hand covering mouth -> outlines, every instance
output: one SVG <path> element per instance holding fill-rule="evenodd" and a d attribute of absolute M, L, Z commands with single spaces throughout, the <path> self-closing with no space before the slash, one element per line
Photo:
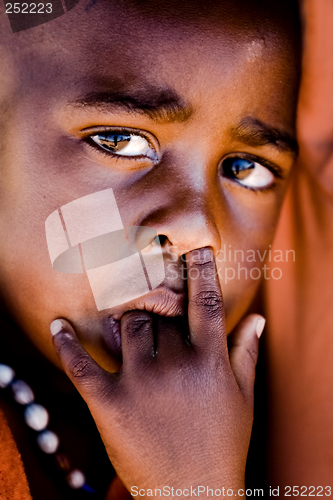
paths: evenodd
<path fill-rule="evenodd" d="M 158 288 L 139 298 L 116 307 L 104 320 L 104 340 L 109 350 L 119 359 L 121 356 L 121 331 L 120 324 L 122 316 L 127 312 L 137 310 L 145 311 L 162 316 L 171 317 L 184 316 L 186 311 L 186 293 L 178 293 L 170 289 L 162 288 Z"/>

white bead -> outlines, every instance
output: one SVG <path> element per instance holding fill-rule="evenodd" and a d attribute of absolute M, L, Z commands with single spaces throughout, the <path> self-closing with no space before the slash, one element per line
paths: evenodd
<path fill-rule="evenodd" d="M 32 403 L 34 400 L 34 394 L 32 390 L 29 386 L 28 384 L 21 380 L 15 380 L 11 386 L 12 390 L 14 399 L 18 404 L 25 405 Z"/>
<path fill-rule="evenodd" d="M 49 415 L 46 409 L 42 406 L 35 403 L 33 403 L 26 407 L 24 412 L 24 416 L 26 424 L 32 429 L 37 431 L 41 431 L 46 428 L 49 420 Z"/>
<path fill-rule="evenodd" d="M 75 469 L 68 474 L 66 478 L 67 480 L 68 485 L 73 489 L 79 489 L 83 487 L 86 481 L 86 479 L 84 475 L 80 470 L 76 469 Z"/>
<path fill-rule="evenodd" d="M 11 383 L 15 376 L 15 374 L 14 370 L 10 367 L 6 365 L 2 364 L 0 364 L 0 388 L 5 388 Z"/>
<path fill-rule="evenodd" d="M 37 436 L 37 441 L 38 445 L 43 452 L 47 454 L 52 454 L 56 452 L 58 448 L 59 444 L 59 439 L 57 435 L 53 432 L 48 430 L 46 430 L 42 432 Z"/>

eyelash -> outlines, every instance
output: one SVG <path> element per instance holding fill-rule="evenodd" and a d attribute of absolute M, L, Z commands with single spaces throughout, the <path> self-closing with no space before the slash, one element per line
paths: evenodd
<path fill-rule="evenodd" d="M 265 187 L 261 187 L 255 188 L 248 186 L 244 185 L 240 185 L 240 187 L 241 187 L 255 193 L 260 194 L 258 193 L 263 193 L 263 194 L 271 192 L 276 191 L 278 187 L 277 183 L 274 182 L 272 185 Z"/>
<path fill-rule="evenodd" d="M 151 140 L 148 134 L 140 133 L 135 129 L 127 128 L 116 127 L 110 128 L 106 127 L 104 128 L 99 128 L 95 130 L 89 129 L 89 134 L 83 136 L 82 140 L 92 148 L 100 154 L 101 154 L 108 158 L 113 157 L 116 161 L 123 160 L 140 161 L 144 160 L 148 160 L 148 158 L 144 156 L 134 156 L 118 155 L 104 149 L 96 144 L 91 137 L 92 135 L 96 135 L 108 132 L 115 132 L 121 134 L 131 134 L 140 136 L 144 138 L 149 144 L 152 148 L 156 150 L 156 147 Z M 85 130 L 82 131 L 85 132 Z"/>
<path fill-rule="evenodd" d="M 89 129 L 89 135 L 83 136 L 83 141 L 100 154 L 101 154 L 107 158 L 113 157 L 116 161 L 123 160 L 139 161 L 148 160 L 145 156 L 134 157 L 132 156 L 118 155 L 106 150 L 99 146 L 92 140 L 91 136 L 107 132 L 116 132 L 120 134 L 127 134 L 132 133 L 135 135 L 139 135 L 145 139 L 146 139 L 150 146 L 156 150 L 156 147 L 149 138 L 148 134 L 140 133 L 135 129 L 116 127 L 110 128 L 106 127 L 104 128 Z M 222 169 L 223 161 L 230 157 L 241 158 L 260 164 L 269 170 L 273 174 L 276 179 L 284 179 L 283 173 L 280 167 L 260 157 L 250 154 L 234 152 L 234 153 L 228 155 L 221 160 L 220 165 L 220 169 Z M 222 174 L 222 176 L 242 188 L 257 193 L 264 193 L 271 192 L 277 189 L 278 184 L 275 182 L 269 186 L 263 187 L 257 187 L 257 188 L 240 184 L 236 179 L 234 180 L 227 177 Z"/>
<path fill-rule="evenodd" d="M 284 179 L 283 171 L 276 165 L 260 157 L 253 155 L 249 153 L 240 153 L 236 152 L 231 154 L 230 154 L 223 158 L 220 163 L 220 169 L 222 169 L 223 161 L 229 158 L 242 158 L 249 161 L 260 164 L 269 170 L 273 174 L 276 179 Z M 278 184 L 275 182 L 269 186 L 263 187 L 257 187 L 257 188 L 240 184 L 235 178 L 234 180 L 226 176 L 225 177 L 222 172 L 221 176 L 228 179 L 239 187 L 257 193 L 266 193 L 274 191 L 278 188 Z"/>

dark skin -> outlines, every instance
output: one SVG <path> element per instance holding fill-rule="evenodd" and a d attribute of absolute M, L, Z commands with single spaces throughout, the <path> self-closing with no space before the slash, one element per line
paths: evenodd
<path fill-rule="evenodd" d="M 3 299 L 8 309 L 29 339 L 55 365 L 62 367 L 50 340 L 49 323 L 58 316 L 69 320 L 81 344 L 100 366 L 112 373 L 119 368 L 119 354 L 109 342 L 106 325 L 111 316 L 124 325 L 126 318 L 147 313 L 127 313 L 132 309 L 147 309 L 175 319 L 175 326 L 159 325 L 160 329 L 174 332 L 173 341 L 181 335 L 176 318 L 187 314 L 187 286 L 181 275 L 181 256 L 201 247 L 210 247 L 216 259 L 219 282 L 211 278 L 211 287 L 219 303 L 219 328 L 214 322 L 209 326 L 221 348 L 219 362 L 231 377 L 223 390 L 220 409 L 225 407 L 227 395 L 236 403 L 229 422 L 236 422 L 243 438 L 230 455 L 236 459 L 215 467 L 207 462 L 206 472 L 212 469 L 212 483 L 219 477 L 229 478 L 233 488 L 242 484 L 251 423 L 252 400 L 244 396 L 253 382 L 253 369 L 240 376 L 236 363 L 231 371 L 226 351 L 225 338 L 241 320 L 254 297 L 259 281 L 243 278 L 225 281 L 225 269 L 236 264 L 218 261 L 219 250 L 224 242 L 236 249 L 264 251 L 271 242 L 289 173 L 295 157 L 294 116 L 298 76 L 295 50 L 287 28 L 274 15 L 266 26 L 256 21 L 244 6 L 235 12 L 227 3 L 202 16 L 200 2 L 177 7 L 177 23 L 172 2 L 159 7 L 157 16 L 155 2 L 148 2 L 144 11 L 133 2 L 124 7 L 101 1 L 88 10 L 83 2 L 69 14 L 44 26 L 19 35 L 14 43 L 9 36 L 3 43 L 5 73 L 3 106 L 10 102 L 2 145 L 1 232 L 6 235 L 0 257 Z M 144 225 L 154 227 L 161 237 L 165 260 L 178 272 L 168 274 L 153 308 L 148 301 L 97 313 L 86 276 L 57 274 L 51 267 L 45 242 L 44 221 L 56 208 L 75 199 L 112 186 L 124 225 Z M 93 141 L 103 134 L 120 132 L 142 137 L 143 155 L 134 157 L 111 154 Z M 122 443 L 109 442 L 108 430 L 98 426 L 111 458 L 119 456 L 119 471 L 128 488 L 135 481 L 150 484 L 143 471 L 127 474 L 124 467 L 129 451 L 124 434 Z M 241 179 L 228 171 L 227 158 L 240 158 L 254 165 L 256 175 Z M 251 317 L 246 327 L 239 326 L 237 339 L 256 353 L 256 317 Z M 105 420 L 105 415 L 83 390 L 83 394 L 97 423 Z M 235 430 L 226 424 L 227 431 L 220 443 L 233 447 Z M 138 378 L 134 369 L 126 380 L 135 387 Z M 182 479 L 168 476 L 164 479 L 181 485 Z M 73 378 L 72 368 L 63 358 L 66 372 Z M 198 363 L 193 361 L 189 372 L 197 373 Z M 215 371 L 205 367 L 213 384 Z M 258 263 L 244 262 L 243 267 L 256 267 Z M 247 389 L 238 389 L 244 379 Z M 176 415 L 182 413 L 181 400 Z M 176 470 L 182 460 L 177 457 Z M 223 307 L 220 286 L 223 290 Z"/>
<path fill-rule="evenodd" d="M 131 312 L 124 315 L 121 321 L 123 362 L 121 369 L 115 375 L 104 371 L 84 350 L 78 341 L 70 324 L 64 320 L 57 320 L 51 324 L 55 349 L 67 373 L 87 403 L 99 430 L 109 457 L 128 491 L 135 486 L 140 489 L 142 498 L 150 497 L 148 490 L 170 485 L 177 489 L 196 488 L 205 483 L 215 490 L 222 486 L 232 489 L 237 497 L 243 497 L 245 466 L 251 431 L 253 408 L 253 389 L 258 348 L 258 336 L 262 331 L 264 319 L 257 315 L 249 315 L 236 330 L 228 353 L 223 302 L 212 250 L 205 247 L 195 258 L 192 251 L 187 257 L 189 299 L 188 306 L 189 335 L 187 340 L 175 321 L 168 318 L 154 319 L 145 312 Z M 195 269 L 208 278 L 190 279 L 191 271 Z"/>

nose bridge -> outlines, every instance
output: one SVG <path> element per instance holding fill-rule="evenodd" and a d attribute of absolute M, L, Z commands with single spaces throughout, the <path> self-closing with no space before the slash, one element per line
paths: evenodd
<path fill-rule="evenodd" d="M 141 221 L 141 225 L 149 225 L 155 229 L 159 235 L 165 236 L 174 253 L 181 255 L 197 248 L 211 246 L 215 251 L 219 250 L 221 245 L 219 229 L 221 225 L 220 217 L 223 209 L 223 201 L 220 185 L 217 178 L 217 171 L 216 158 L 212 158 L 210 145 L 204 141 L 194 140 L 193 132 L 189 137 L 185 136 L 178 137 L 177 145 L 174 145 L 173 150 L 166 153 L 158 167 L 145 180 L 145 192 L 147 196 L 142 206 L 145 217 Z"/>
<path fill-rule="evenodd" d="M 168 238 L 175 251 L 180 255 L 197 248 L 208 246 L 212 247 L 216 252 L 221 246 L 220 236 L 215 218 L 215 214 L 207 200 L 198 197 L 195 199 L 189 200 L 189 204 L 185 204 L 174 219 L 174 224 L 171 225 Z"/>
<path fill-rule="evenodd" d="M 160 236 L 166 236 L 173 252 L 179 255 L 183 254 L 200 247 L 211 246 L 216 252 L 220 247 L 221 243 L 218 225 L 218 215 L 214 198 L 217 194 L 216 190 L 216 186 L 203 181 L 199 184 L 197 178 L 195 183 L 188 178 L 186 183 L 183 182 L 182 188 L 178 187 L 174 189 L 168 200 L 167 204 L 159 209 L 154 227 Z"/>

